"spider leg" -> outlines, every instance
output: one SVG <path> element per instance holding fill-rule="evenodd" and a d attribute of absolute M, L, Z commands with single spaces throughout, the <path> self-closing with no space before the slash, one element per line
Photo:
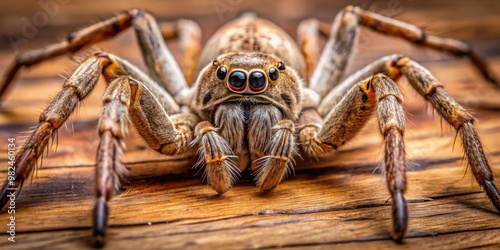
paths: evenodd
<path fill-rule="evenodd" d="M 149 75 L 157 82 L 161 85 L 175 98 L 179 98 L 183 96 L 183 91 L 187 91 L 187 86 L 186 79 L 183 77 L 182 72 L 170 51 L 163 40 L 163 36 L 154 17 L 143 11 L 135 9 L 129 11 L 132 18 L 132 24 L 138 39 L 139 44 L 146 64 L 149 71 Z"/>
<path fill-rule="evenodd" d="M 109 211 L 107 203 L 118 190 L 126 172 L 125 166 L 121 162 L 122 152 L 125 146 L 123 141 L 126 136 L 130 119 L 141 135 L 151 148 L 163 154 L 174 155 L 187 150 L 192 139 L 192 131 L 198 120 L 194 114 L 177 114 L 169 117 L 159 102 L 146 86 L 128 76 L 120 76 L 109 84 L 103 98 L 104 105 L 99 124 L 100 143 L 97 153 L 96 182 L 96 193 L 97 199 L 94 207 L 93 226 L 93 235 L 96 246 L 103 246 Z"/>
<path fill-rule="evenodd" d="M 174 58 L 166 46 L 163 37 L 171 38 L 176 37 L 180 37 L 181 47 L 186 53 L 183 60 L 183 66 L 186 76 L 192 75 L 194 65 L 190 65 L 188 57 L 193 58 L 200 46 L 196 37 L 200 36 L 198 27 L 194 22 L 183 20 L 179 20 L 174 27 L 175 35 L 169 34 L 169 28 L 164 28 L 164 36 L 161 32 L 154 18 L 149 14 L 140 10 L 132 9 L 78 31 L 69 34 L 66 40 L 46 47 L 25 52 L 16 56 L 15 60 L 8 69 L 6 74 L 0 84 L 0 99 L 5 92 L 18 73 L 21 68 L 28 67 L 59 56 L 69 53 L 74 53 L 82 49 L 102 41 L 112 38 L 128 28 L 132 26 L 135 31 L 147 66 L 153 79 L 162 85 L 172 96 L 182 98 L 184 89 L 186 90 L 187 85 L 182 73 Z M 170 26 L 166 23 L 164 27 Z"/>
<path fill-rule="evenodd" d="M 0 85 L 0 97 L 4 94 L 10 84 L 14 79 L 22 67 L 28 67 L 49 59 L 69 53 L 78 51 L 87 44 L 92 44 L 106 39 L 115 35 L 124 30 L 131 25 L 131 19 L 129 13 L 121 13 L 109 19 L 86 28 L 78 32 L 71 33 L 67 38 L 67 40 L 49 45 L 43 48 L 28 51 L 17 55 L 14 61 L 6 72 L 7 72 Z"/>
<path fill-rule="evenodd" d="M 298 43 L 304 56 L 306 64 L 307 72 L 307 78 L 309 79 L 312 75 L 317 64 L 320 53 L 320 35 L 318 32 L 320 22 L 314 18 L 310 18 L 301 22 L 298 27 L 297 31 Z"/>
<path fill-rule="evenodd" d="M 405 128 L 404 121 L 404 113 L 401 105 L 403 98 L 395 83 L 388 77 L 382 74 L 376 74 L 354 85 L 342 99 L 328 114 L 322 123 L 320 114 L 314 109 L 304 110 L 299 120 L 299 139 L 305 151 L 311 156 L 320 156 L 330 154 L 350 140 L 359 132 L 376 110 L 380 132 L 384 136 L 385 144 L 385 165 L 387 184 L 392 200 L 392 235 L 395 240 L 401 240 L 404 236 L 407 228 L 408 214 L 406 202 L 404 195 L 406 188 L 406 156 L 403 137 Z"/>
<path fill-rule="evenodd" d="M 443 85 L 427 70 L 422 66 L 408 58 L 402 58 L 394 64 L 401 69 L 402 74 L 406 77 L 413 88 L 429 102 L 433 105 L 434 109 L 452 126 L 456 129 L 462 140 L 462 144 L 467 161 L 477 182 L 483 187 L 493 205 L 500 213 L 500 193 L 494 182 L 493 174 L 488 161 L 484 153 L 482 145 L 473 124 L 475 120 L 473 116 L 468 112 L 450 96 L 444 89 Z"/>
<path fill-rule="evenodd" d="M 123 150 L 125 147 L 124 140 L 128 133 L 128 128 L 130 123 L 128 111 L 130 100 L 131 91 L 129 86 L 132 80 L 126 76 L 119 76 L 109 84 L 103 96 L 103 108 L 99 119 L 98 130 L 100 136 L 100 140 L 96 158 L 96 201 L 93 212 L 93 231 L 92 233 L 95 246 L 103 246 L 106 227 L 108 222 L 109 208 L 107 203 L 115 194 L 119 192 L 120 183 L 125 177 L 127 170 L 122 162 Z"/>
<path fill-rule="evenodd" d="M 320 57 L 320 37 L 328 38 L 330 35 L 331 25 L 320 21 L 314 18 L 310 18 L 300 22 L 297 31 L 298 43 L 304 56 L 306 64 L 307 70 L 307 78 L 310 79 L 316 68 Z"/>
<path fill-rule="evenodd" d="M 460 57 L 466 57 L 481 74 L 485 79 L 496 86 L 500 86 L 500 84 L 483 58 L 470 45 L 458 40 L 447 38 L 443 38 L 426 34 L 423 29 L 411 24 L 377 14 L 363 9 L 359 7 L 347 6 L 335 17 L 329 33 L 329 37 L 322 52 L 316 67 L 310 79 L 310 87 L 323 97 L 338 84 L 349 60 L 357 40 L 359 26 L 363 26 L 386 35 L 400 37 L 416 45 L 430 48 Z M 309 21 L 308 31 L 303 34 L 312 34 L 314 27 L 318 28 L 319 33 L 327 35 L 325 24 L 318 22 Z M 307 51 L 314 51 L 316 50 L 308 48 L 313 45 L 308 45 L 302 48 Z"/>
<path fill-rule="evenodd" d="M 339 102 L 342 97 L 348 92 L 350 88 L 359 82 L 360 79 L 364 79 L 369 77 L 378 73 L 382 73 L 390 77 L 394 81 L 398 80 L 401 75 L 400 70 L 393 64 L 403 57 L 401 55 L 393 54 L 394 55 L 385 56 L 376 60 L 365 67 L 361 69 L 349 76 L 341 82 L 324 97 L 321 101 L 317 109 L 321 116 L 324 117 L 328 114 L 335 104 Z"/>
<path fill-rule="evenodd" d="M 74 73 L 66 81 L 63 88 L 42 113 L 37 127 L 17 154 L 16 159 L 17 166 L 15 176 L 15 181 L 12 186 L 7 179 L 2 188 L 1 193 L 0 207 L 4 206 L 8 200 L 7 193 L 10 188 L 18 188 L 31 173 L 46 146 L 59 127 L 63 124 L 78 105 L 92 90 L 95 86 L 101 73 L 109 84 L 103 98 L 104 106 L 99 123 L 99 131 L 101 138 L 97 155 L 97 195 L 98 199 L 94 211 L 94 235 L 97 239 L 96 244 L 101 244 L 107 220 L 108 209 L 106 203 L 113 195 L 126 171 L 120 162 L 121 152 L 124 146 L 123 141 L 127 133 L 128 121 L 129 117 L 143 137 L 150 147 L 164 154 L 172 155 L 187 150 L 192 136 L 192 131 L 198 120 L 197 116 L 193 114 L 175 114 L 169 117 L 166 112 L 178 113 L 180 109 L 171 96 L 146 75 L 124 60 L 113 55 L 102 52 L 96 52 L 76 69 Z M 130 75 L 135 76 L 137 80 L 130 80 Z"/>
<path fill-rule="evenodd" d="M 178 37 L 181 51 L 180 66 L 188 85 L 191 86 L 194 82 L 196 74 L 198 57 L 201 50 L 201 30 L 197 23 L 188 19 L 180 19 L 174 22 L 170 22 L 160 23 L 159 26 L 160 31 L 165 41 Z"/>
<path fill-rule="evenodd" d="M 30 175 L 38 159 L 42 154 L 50 139 L 83 99 L 88 95 L 95 86 L 104 67 L 108 66 L 110 62 L 107 58 L 98 56 L 92 56 L 79 66 L 71 76 L 66 81 L 61 91 L 52 100 L 41 114 L 39 118 L 39 123 L 31 135 L 26 141 L 24 145 L 19 151 L 16 156 L 16 167 L 15 182 L 10 185 L 7 179 L 2 188 L 0 200 L 0 207 L 3 207 L 7 201 L 7 189 L 20 187 L 25 179 Z"/>
<path fill-rule="evenodd" d="M 468 44 L 455 39 L 438 37 L 437 36 L 427 35 L 424 30 L 414 25 L 368 11 L 358 7 L 353 7 L 351 11 L 359 17 L 360 24 L 373 30 L 382 33 L 393 36 L 401 37 L 417 45 L 430 48 L 448 53 L 460 57 L 466 57 L 475 67 L 485 79 L 496 86 L 500 86 L 500 83 L 491 70 L 484 59 L 480 56 L 478 52 Z"/>
<path fill-rule="evenodd" d="M 340 80 L 353 54 L 354 46 L 357 43 L 359 31 L 358 18 L 355 14 L 344 9 L 334 19 L 331 29 L 330 35 L 326 42 L 325 47 L 310 78 L 309 84 L 311 89 L 317 92 L 322 97 L 326 95 Z M 319 30 L 319 21 L 317 25 Z"/>
<path fill-rule="evenodd" d="M 392 55 L 381 58 L 347 78 L 341 83 L 325 97 L 318 107 L 319 116 L 324 117 L 331 108 L 344 94 L 346 89 L 354 85 L 357 79 L 363 78 L 370 74 L 381 73 L 390 76 L 394 81 L 402 75 L 407 77 L 412 87 L 429 102 L 433 105 L 436 110 L 448 123 L 454 127 L 461 138 L 467 161 L 477 181 L 484 189 L 493 205 L 500 211 L 500 193 L 494 182 L 493 174 L 488 161 L 484 153 L 483 148 L 473 124 L 475 120 L 471 114 L 467 111 L 451 97 L 447 93 L 441 83 L 427 70 L 417 63 L 406 57 L 399 55 Z M 308 128 L 302 132 L 305 136 L 314 132 L 314 126 L 310 125 L 315 123 L 319 119 L 307 118 L 311 115 L 306 112 L 303 115 L 304 124 L 309 124 Z M 304 140 L 315 137 L 307 136 Z"/>
<path fill-rule="evenodd" d="M 181 109 L 180 107 L 171 95 L 154 80 L 152 79 L 146 74 L 135 66 L 129 62 L 115 55 L 108 53 L 103 52 L 99 52 L 95 54 L 108 57 L 114 62 L 116 62 L 115 69 L 108 67 L 110 72 L 105 71 L 102 73 L 110 75 L 112 78 L 117 68 L 124 71 L 133 78 L 139 80 L 150 92 L 154 93 L 155 97 L 163 108 L 169 114 L 174 114 L 179 113 Z"/>

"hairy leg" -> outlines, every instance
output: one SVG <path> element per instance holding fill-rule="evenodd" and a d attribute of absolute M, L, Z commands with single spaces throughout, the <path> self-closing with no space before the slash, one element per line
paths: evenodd
<path fill-rule="evenodd" d="M 155 97 L 163 108 L 169 114 L 178 114 L 181 110 L 180 106 L 168 92 L 163 88 L 154 80 L 145 73 L 129 62 L 115 55 L 109 53 L 101 52 L 97 53 L 102 56 L 106 56 L 115 62 L 117 67 L 126 72 L 126 75 L 130 75 L 131 77 L 140 81 L 142 85 L 146 88 L 152 93 L 154 93 Z M 112 75 L 114 73 L 107 73 L 105 72 L 103 73 Z"/>
<path fill-rule="evenodd" d="M 7 181 L 4 183 L 1 194 L 0 207 L 4 206 L 8 198 L 6 195 L 7 187 L 18 188 L 30 174 L 37 163 L 52 136 L 55 136 L 57 130 L 66 120 L 73 111 L 90 92 L 95 86 L 104 67 L 110 64 L 106 57 L 93 56 L 78 67 L 71 77 L 67 79 L 61 91 L 53 99 L 41 114 L 39 118 L 39 123 L 18 153 L 16 157 L 17 166 L 14 186 L 9 186 Z"/>
<path fill-rule="evenodd" d="M 407 58 L 402 58 L 394 64 L 399 67 L 403 75 L 407 77 L 412 87 L 430 103 L 431 103 L 437 112 L 452 126 L 456 129 L 462 140 L 462 144 L 467 162 L 471 169 L 477 181 L 484 189 L 493 205 L 500 213 L 500 193 L 494 182 L 493 174 L 485 154 L 477 132 L 474 127 L 474 117 L 463 107 L 454 100 L 445 90 L 442 84 L 426 69 L 417 63 Z"/>
<path fill-rule="evenodd" d="M 309 84 L 310 88 L 317 92 L 323 98 L 340 80 L 348 64 L 351 60 L 353 53 L 354 46 L 357 42 L 359 32 L 358 21 L 358 17 L 354 14 L 343 9 L 335 18 L 332 25 L 330 35 L 321 54 L 317 65 L 310 78 Z"/>
<path fill-rule="evenodd" d="M 124 147 L 124 140 L 127 134 L 128 126 L 131 120 L 150 147 L 162 153 L 172 155 L 180 153 L 187 150 L 192 139 L 192 130 L 197 121 L 196 116 L 185 114 L 174 115 L 170 118 L 157 100 L 142 83 L 125 75 L 116 78 L 109 83 L 103 98 L 104 105 L 99 122 L 99 129 L 100 141 L 96 161 L 96 192 L 97 200 L 94 208 L 93 233 L 96 246 L 103 246 L 108 219 L 109 209 L 107 203 L 118 190 L 126 172 L 125 167 L 121 161 Z"/>
<path fill-rule="evenodd" d="M 18 55 L 13 63 L 9 68 L 5 76 L 0 83 L 0 99 L 5 92 L 18 73 L 21 68 L 28 67 L 42 62 L 46 60 L 70 53 L 74 53 L 82 49 L 113 37 L 132 26 L 136 32 L 137 37 L 147 66 L 153 79 L 165 88 L 172 96 L 181 98 L 187 89 L 187 85 L 182 73 L 173 56 L 166 46 L 161 32 L 154 18 L 149 14 L 141 10 L 133 9 L 116 15 L 113 17 L 80 30 L 69 34 L 66 40 L 46 47 L 26 52 Z M 196 27 L 187 21 L 183 22 L 179 21 L 179 25 L 175 28 L 186 28 L 191 31 L 178 31 L 182 46 L 188 52 L 192 55 L 196 51 L 197 43 L 196 41 L 189 42 L 188 40 L 197 36 Z"/>
<path fill-rule="evenodd" d="M 141 84 L 140 90 L 146 89 L 151 99 L 158 103 L 155 107 L 165 114 L 165 110 L 169 110 L 179 112 L 179 107 L 167 93 L 159 91 L 152 95 L 148 89 L 157 85 L 153 80 L 144 77 L 145 74 L 132 67 L 123 64 L 125 61 L 113 55 L 102 52 L 97 52 L 78 67 L 75 71 L 66 81 L 62 89 L 53 99 L 41 114 L 39 119 L 39 123 L 31 135 L 17 154 L 16 180 L 13 186 L 8 185 L 7 180 L 3 185 L 0 198 L 0 207 L 3 207 L 7 201 L 7 188 L 11 187 L 14 188 L 20 187 L 26 178 L 30 175 L 50 140 L 75 109 L 92 90 L 95 86 L 101 73 L 102 73 L 109 84 L 117 77 L 125 75 L 130 75 L 128 70 L 141 79 L 145 79 L 147 84 Z M 184 124 L 186 119 L 179 119 L 174 117 L 182 117 L 187 115 L 180 114 L 172 116 L 172 120 L 176 121 L 176 119 L 181 121 L 170 126 L 186 130 Z M 197 122 L 196 118 L 191 118 L 193 123 Z M 165 109 L 164 107 L 169 105 L 173 105 Z M 185 144 L 189 144 L 189 139 Z M 124 65 L 128 67 L 121 67 Z M 166 151 L 163 153 L 170 153 Z"/>
<path fill-rule="evenodd" d="M 458 40 L 427 35 L 422 29 L 414 25 L 368 11 L 364 10 L 359 7 L 348 6 L 341 11 L 335 18 L 332 25 L 327 42 L 316 67 L 310 79 L 310 87 L 323 97 L 332 89 L 337 86 L 350 58 L 357 40 L 359 26 L 363 26 L 384 34 L 399 37 L 411 42 L 416 45 L 430 48 L 460 57 L 465 57 L 469 59 L 474 66 L 481 74 L 484 78 L 496 86 L 500 86 L 500 84 L 483 58 L 469 45 Z M 319 28 L 317 33 L 325 33 L 324 24 L 320 23 L 314 26 Z M 315 51 L 306 46 L 302 48 L 304 49 Z M 308 28 L 311 29 L 312 25 Z"/>
<path fill-rule="evenodd" d="M 368 74 L 375 73 L 383 73 L 390 76 L 394 81 L 402 75 L 407 77 L 412 87 L 429 102 L 430 102 L 438 113 L 451 125 L 455 128 L 461 139 L 467 161 L 472 170 L 477 181 L 484 189 L 493 205 L 500 211 L 500 193 L 494 182 L 494 176 L 488 161 L 486 157 L 478 135 L 473 124 L 475 120 L 472 115 L 468 112 L 450 96 L 444 89 L 443 85 L 427 70 L 417 63 L 406 57 L 399 55 L 391 55 L 380 59 L 349 77 L 345 80 L 335 89 L 330 92 L 321 103 L 318 108 L 319 116 L 324 117 L 344 94 L 344 89 L 354 85 L 356 80 Z M 309 116 L 307 112 L 303 114 L 303 120 L 307 120 Z"/>
<path fill-rule="evenodd" d="M 466 57 L 482 75 L 485 79 L 496 86 L 500 86 L 500 84 L 495 76 L 483 58 L 478 54 L 476 50 L 466 43 L 455 39 L 438 37 L 426 34 L 424 30 L 416 26 L 391 18 L 380 15 L 363 9 L 358 7 L 352 7 L 351 11 L 359 17 L 360 24 L 373 30 L 382 33 L 393 36 L 400 37 L 422 47 L 426 47 L 454 55 L 460 57 Z M 350 10 L 350 7 L 345 8 Z"/>
<path fill-rule="evenodd" d="M 96 159 L 96 194 L 97 198 L 93 213 L 93 234 L 96 246 L 103 246 L 109 211 L 107 203 L 118 190 L 120 183 L 127 171 L 121 161 L 122 153 L 125 146 L 123 141 L 128 133 L 129 117 L 150 147 L 164 154 L 174 155 L 187 150 L 192 140 L 192 131 L 198 120 L 197 116 L 193 114 L 175 114 L 169 117 L 165 111 L 179 111 L 179 107 L 166 92 L 158 92 L 154 94 L 148 89 L 158 87 L 156 83 L 122 59 L 103 52 L 97 52 L 81 65 L 77 69 L 65 83 L 62 90 L 50 103 L 40 116 L 40 123 L 17 155 L 16 181 L 14 186 L 9 186 L 7 180 L 3 186 L 0 206 L 4 206 L 7 200 L 7 187 L 18 187 L 29 176 L 50 139 L 83 99 L 88 95 L 95 86 L 101 73 L 109 84 L 103 98 L 104 107 L 99 122 L 99 129 L 100 141 Z M 144 84 L 135 79 L 131 78 L 129 72 L 148 82 Z M 169 102 L 173 103 L 174 107 L 164 108 Z"/>
<path fill-rule="evenodd" d="M 298 42 L 305 59 L 307 70 L 307 78 L 309 79 L 312 75 L 317 64 L 320 54 L 320 35 L 318 31 L 320 22 L 317 20 L 312 18 L 303 21 L 299 24 L 297 32 Z"/>
<path fill-rule="evenodd" d="M 180 95 L 182 95 L 181 92 L 187 90 L 187 83 L 183 76 L 182 72 L 170 51 L 166 45 L 157 23 L 153 16 L 141 10 L 134 9 L 129 11 L 129 12 L 132 17 L 132 24 L 136 34 L 143 56 L 151 77 L 162 86 L 175 98 Z"/>
<path fill-rule="evenodd" d="M 125 147 L 124 141 L 128 133 L 128 128 L 130 123 L 128 109 L 130 102 L 130 83 L 131 79 L 126 76 L 120 76 L 111 82 L 108 86 L 103 96 L 103 108 L 99 120 L 98 129 L 100 140 L 96 158 L 96 201 L 93 212 L 93 231 L 92 233 L 95 246 L 102 246 L 104 243 L 104 238 L 108 222 L 109 209 L 107 202 L 118 193 L 121 186 L 120 182 L 124 180 L 127 170 L 122 162 L 123 151 Z"/>
<path fill-rule="evenodd" d="M 175 22 L 159 23 L 160 30 L 163 36 L 164 40 L 170 40 L 176 38 L 178 38 L 180 46 L 182 59 L 181 58 L 180 66 L 188 85 L 191 86 L 194 82 L 196 74 L 196 70 L 198 59 L 201 49 L 201 30 L 197 23 L 191 20 L 185 19 L 180 19 Z"/>
<path fill-rule="evenodd" d="M 320 114 L 314 109 L 308 109 L 304 111 L 299 119 L 299 139 L 305 151 L 311 156 L 316 157 L 329 154 L 336 150 L 354 137 L 362 128 L 376 110 L 380 132 L 384 137 L 385 145 L 385 165 L 387 184 L 392 200 L 392 224 L 393 230 L 392 235 L 394 239 L 399 241 L 403 238 L 407 228 L 408 214 L 404 193 L 406 189 L 406 156 L 403 137 L 405 128 L 404 121 L 404 113 L 401 105 L 403 98 L 395 83 L 389 78 L 382 74 L 377 74 L 354 85 L 342 99 L 330 112 L 325 118 L 322 124 Z"/>
<path fill-rule="evenodd" d="M 401 73 L 399 69 L 395 66 L 394 62 L 397 62 L 402 56 L 394 54 L 380 58 L 361 69 L 349 76 L 341 82 L 333 89 L 321 100 L 320 104 L 317 109 L 321 116 L 325 117 L 331 110 L 342 98 L 349 90 L 353 86 L 358 83 L 360 79 L 365 79 L 378 73 L 382 73 L 388 76 L 395 81 L 400 77 Z"/>
<path fill-rule="evenodd" d="M 320 156 L 329 154 L 343 145 L 357 134 L 368 120 L 373 113 L 376 107 L 375 93 L 370 83 L 371 77 L 370 77 L 350 87 L 351 88 L 344 96 L 328 113 L 323 120 L 316 109 L 312 108 L 307 109 L 302 112 L 299 118 L 299 138 L 304 150 L 311 156 Z"/>

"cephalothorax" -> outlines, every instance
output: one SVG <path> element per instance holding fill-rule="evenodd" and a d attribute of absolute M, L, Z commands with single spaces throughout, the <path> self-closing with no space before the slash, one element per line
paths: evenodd
<path fill-rule="evenodd" d="M 200 50 L 200 29 L 193 21 L 183 20 L 158 26 L 153 17 L 142 10 L 131 10 L 69 35 L 67 40 L 49 47 L 21 54 L 10 69 L 0 88 L 0 96 L 22 66 L 29 66 L 50 58 L 75 51 L 115 35 L 129 27 L 135 30 L 149 73 L 144 73 L 120 57 L 104 52 L 95 53 L 79 66 L 65 83 L 61 91 L 40 115 L 40 123 L 17 155 L 16 187 L 20 185 L 32 171 L 37 160 L 52 137 L 76 107 L 94 87 L 102 73 L 108 84 L 103 100 L 104 105 L 99 122 L 100 143 L 97 153 L 97 199 L 94 209 L 94 236 L 97 244 L 102 246 L 109 213 L 107 203 L 118 189 L 126 171 L 120 160 L 129 123 L 133 124 L 150 148 L 167 155 L 179 154 L 192 147 L 198 148 L 200 166 L 204 165 L 204 177 L 215 191 L 223 193 L 229 190 L 243 170 L 249 169 L 255 173 L 257 184 L 263 193 L 274 189 L 293 168 L 293 158 L 300 153 L 313 158 L 329 155 L 355 136 L 374 112 L 378 119 L 380 132 L 385 140 L 385 172 L 392 201 L 393 239 L 400 240 L 405 236 L 408 218 L 406 202 L 403 195 L 406 189 L 406 157 L 404 143 L 405 118 L 401 104 L 403 97 L 394 81 L 403 75 L 410 83 L 460 135 L 467 160 L 477 181 L 484 189 L 496 209 L 500 211 L 500 194 L 494 183 L 492 173 L 473 124 L 474 118 L 448 94 L 438 80 L 419 64 L 404 56 L 394 55 L 383 57 L 341 81 L 342 75 L 356 43 L 359 25 L 390 35 L 399 36 L 414 43 L 471 59 L 475 67 L 491 82 L 498 85 L 481 58 L 466 44 L 459 41 L 427 35 L 415 26 L 354 7 L 348 6 L 337 15 L 331 26 L 312 19 L 301 22 L 298 32 L 299 46 L 279 27 L 251 13 L 246 13 L 223 27 L 208 41 L 197 63 L 197 56 Z M 180 40 L 183 56 L 179 66 L 165 45 L 164 39 L 176 38 Z M 7 203 L 7 183 L 3 186 L 0 207 Z M 322 35 L 327 37 L 326 45 L 320 54 L 319 40 Z"/>

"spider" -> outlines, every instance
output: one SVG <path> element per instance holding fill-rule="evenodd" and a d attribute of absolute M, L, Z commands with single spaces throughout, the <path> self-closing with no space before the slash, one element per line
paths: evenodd
<path fill-rule="evenodd" d="M 143 72 L 119 56 L 105 52 L 95 52 L 78 67 L 66 81 L 63 88 L 40 115 L 39 123 L 17 155 L 14 181 L 8 177 L 2 188 L 0 208 L 8 202 L 9 188 L 19 188 L 33 170 L 48 143 L 78 105 L 92 91 L 102 73 L 107 83 L 98 129 L 100 139 L 96 161 L 96 200 L 93 212 L 93 235 L 96 246 L 103 246 L 106 232 L 109 210 L 107 203 L 118 191 L 127 171 L 121 160 L 129 127 L 132 122 L 150 148 L 166 155 L 180 154 L 193 147 L 198 147 L 199 164 L 204 166 L 204 179 L 218 193 L 226 193 L 239 177 L 240 173 L 248 169 L 254 173 L 256 184 L 263 193 L 273 190 L 294 167 L 294 158 L 299 154 L 315 158 L 331 155 L 357 134 L 375 113 L 385 144 L 384 161 L 387 185 L 392 201 L 392 236 L 395 241 L 402 241 L 407 230 L 408 212 L 404 194 L 406 190 L 406 157 L 404 141 L 405 119 L 402 107 L 403 97 L 395 81 L 403 75 L 411 84 L 457 132 L 461 139 L 467 160 L 477 181 L 484 189 L 496 209 L 500 211 L 500 194 L 494 183 L 493 175 L 474 126 L 474 117 L 446 93 L 442 85 L 429 71 L 408 57 L 396 54 L 382 57 L 341 81 L 357 41 L 359 27 L 363 26 L 384 34 L 401 37 L 415 44 L 468 58 L 484 77 L 493 84 L 499 85 L 483 60 L 469 45 L 457 40 L 428 35 L 416 26 L 352 6 L 347 6 L 337 15 L 331 25 L 312 19 L 305 20 L 298 26 L 298 44 L 279 27 L 251 12 L 244 13 L 218 30 L 201 50 L 201 29 L 192 21 L 183 19 L 159 25 L 148 12 L 138 9 L 128 10 L 111 18 L 70 34 L 65 41 L 18 55 L 0 86 L 1 97 L 20 69 L 67 53 L 71 53 L 112 37 L 130 27 L 135 30 L 149 74 Z M 165 40 L 179 38 L 183 54 L 179 65 L 165 44 Z M 322 37 L 327 40 L 321 54 L 319 44 Z"/>

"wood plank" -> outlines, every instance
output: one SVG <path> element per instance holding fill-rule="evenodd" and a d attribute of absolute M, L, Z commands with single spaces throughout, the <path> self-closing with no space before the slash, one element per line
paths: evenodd
<path fill-rule="evenodd" d="M 410 211 L 410 224 L 407 238 L 401 247 L 390 239 L 390 202 L 380 163 L 384 146 L 373 118 L 360 135 L 332 157 L 319 162 L 306 159 L 298 162 L 296 173 L 269 195 L 259 195 L 250 175 L 245 175 L 229 193 L 219 196 L 201 181 L 190 155 L 166 157 L 149 150 L 133 128 L 127 141 L 125 162 L 130 172 L 124 191 L 110 202 L 111 213 L 107 249 L 166 248 L 306 248 L 378 249 L 383 248 L 455 248 L 500 247 L 500 219 L 498 213 L 466 170 L 459 144 L 453 148 L 455 134 L 428 108 L 403 79 L 400 84 L 404 93 L 408 127 L 405 136 L 410 161 L 408 198 Z M 96 120 L 101 110 L 102 81 L 65 128 L 60 129 L 57 147 L 50 150 L 36 176 L 26 184 L 16 202 L 16 244 L 7 243 L 5 234 L 0 234 L 0 248 L 20 249 L 31 248 L 87 248 L 90 244 L 91 210 L 94 203 L 94 168 L 97 143 Z M 483 142 L 493 171 L 500 174 L 500 91 L 491 87 L 481 79 L 466 61 L 426 50 L 422 51 L 395 38 L 389 38 L 367 31 L 362 31 L 363 38 L 349 71 L 357 69 L 379 57 L 392 53 L 403 53 L 422 63 L 444 83 L 448 91 L 479 118 L 476 126 Z M 429 33 L 456 37 L 470 42 L 487 55 L 495 71 L 500 73 L 500 18 L 496 12 L 500 3 L 493 0 L 478 3 L 462 0 L 451 2 L 399 0 L 403 8 L 397 17 L 428 28 Z M 298 21 L 313 16 L 328 22 L 348 1 L 243 1 L 220 18 L 211 2 L 190 1 L 174 2 L 143 1 L 143 7 L 151 10 L 161 20 L 172 20 L 178 17 L 191 17 L 203 27 L 205 41 L 211 32 L 242 10 L 254 9 L 276 21 L 294 36 Z M 77 61 L 67 57 L 54 60 L 22 72 L 21 77 L 1 104 L 0 121 L 0 166 L 6 166 L 7 139 L 13 137 L 20 141 L 27 131 L 36 124 L 37 116 L 52 96 L 60 90 L 63 80 L 56 75 L 75 69 Z M 25 45 L 25 49 L 46 45 L 76 29 L 119 10 L 132 7 L 133 3 L 125 1 L 119 5 L 109 0 L 102 0 L 98 6 L 74 1 L 60 7 L 60 11 Z M 29 0 L 22 8 L 14 2 L 6 2 L 0 10 L 0 22 L 5 24 L 0 34 L 20 31 L 22 23 L 14 21 L 24 16 L 29 17 L 41 9 L 36 0 Z M 133 33 L 129 31 L 112 41 L 100 44 L 94 48 L 113 52 L 144 68 Z M 7 39 L 0 42 L 0 71 L 2 75 L 15 54 Z M 382 12 L 390 10 L 390 1 L 381 1 L 370 8 Z M 9 220 L 4 209 L 0 215 L 0 225 Z M 170 43 L 171 48 L 178 57 L 177 43 Z M 1 167 L 0 179 L 5 178 L 7 168 Z M 76 54 L 76 58 L 88 56 L 88 52 Z"/>

